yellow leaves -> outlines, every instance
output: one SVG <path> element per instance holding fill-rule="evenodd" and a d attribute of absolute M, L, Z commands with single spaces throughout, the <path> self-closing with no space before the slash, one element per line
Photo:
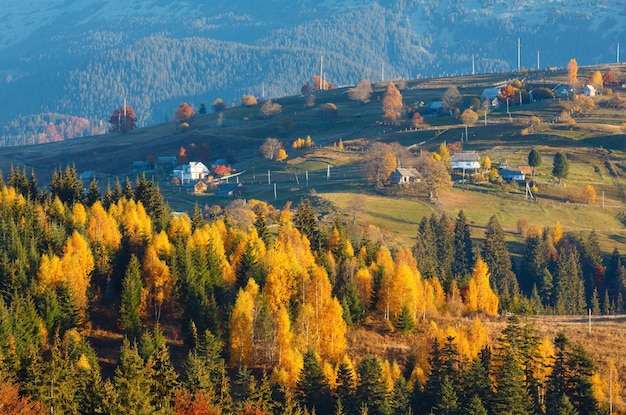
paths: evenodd
<path fill-rule="evenodd" d="M 61 267 L 65 281 L 72 290 L 76 297 L 77 302 L 81 309 L 86 309 L 87 305 L 87 289 L 90 283 L 90 275 L 94 267 L 94 259 L 88 244 L 82 235 L 75 231 L 66 242 L 61 260 Z"/>
<path fill-rule="evenodd" d="M 38 283 L 39 289 L 42 293 L 49 287 L 58 285 L 59 283 L 63 281 L 63 277 L 60 258 L 56 255 L 48 256 L 47 254 L 43 254 L 41 258 L 40 265 L 38 272 Z"/>
<path fill-rule="evenodd" d="M 87 289 L 90 283 L 90 275 L 94 267 L 94 260 L 90 249 L 85 239 L 78 232 L 74 232 L 66 242 L 63 251 L 63 256 L 60 258 L 55 255 L 49 256 L 43 253 L 38 271 L 38 280 L 39 290 L 44 291 L 50 287 L 55 287 L 61 284 L 66 284 L 72 291 L 80 308 L 84 310 L 87 306 Z"/>
<path fill-rule="evenodd" d="M 158 242 L 158 236 L 146 250 L 143 261 L 142 268 L 147 297 L 150 299 L 155 318 L 158 322 L 160 315 L 161 307 L 165 301 L 169 300 L 171 295 L 172 285 L 169 268 L 166 263 L 159 258 L 158 246 L 163 245 L 163 241 Z M 167 241 L 167 237 L 163 231 L 162 233 Z"/>
<path fill-rule="evenodd" d="M 188 249 L 201 248 L 206 252 L 211 251 L 218 259 L 223 282 L 228 287 L 232 287 L 235 281 L 235 273 L 227 259 L 224 241 L 227 232 L 221 221 L 216 221 L 195 230 L 187 244 Z"/>
<path fill-rule="evenodd" d="M 474 267 L 473 274 L 465 291 L 465 303 L 467 311 L 471 312 L 475 312 L 479 311 L 491 316 L 498 314 L 499 300 L 497 296 L 491 289 L 489 281 L 490 276 L 487 264 L 479 257 Z"/>
<path fill-rule="evenodd" d="M 153 246 L 157 254 L 160 258 L 164 258 L 170 256 L 173 247 L 169 241 L 168 236 L 165 232 L 166 231 L 162 231 L 155 235 L 152 239 L 151 245 Z"/>
<path fill-rule="evenodd" d="M 245 289 L 240 289 L 235 302 L 232 313 L 230 323 L 230 340 L 229 345 L 230 349 L 231 363 L 240 367 L 251 365 L 253 356 L 254 322 L 256 304 L 256 300 L 258 293 L 258 286 L 254 280 L 250 279 Z"/>
<path fill-rule="evenodd" d="M 96 201 L 91 207 L 89 213 L 89 221 L 86 231 L 86 235 L 89 241 L 95 245 L 100 245 L 108 249 L 114 250 L 118 249 L 121 243 L 121 233 L 119 229 L 118 224 L 114 218 L 104 210 L 100 201 Z"/>
<path fill-rule="evenodd" d="M 360 268 L 355 275 L 355 280 L 357 288 L 357 293 L 362 305 L 366 308 L 370 307 L 372 295 L 373 289 L 373 279 L 368 269 L 369 268 Z"/>
<path fill-rule="evenodd" d="M 71 221 L 73 229 L 80 229 L 84 228 L 84 227 L 87 222 L 87 213 L 84 206 L 80 203 L 75 203 L 72 208 Z"/>
<path fill-rule="evenodd" d="M 91 371 L 91 365 L 88 360 L 88 358 L 84 355 L 86 354 L 81 354 L 79 358 L 76 362 L 76 368 L 81 371 L 85 371 L 86 372 Z"/>
<path fill-rule="evenodd" d="M 110 208 L 110 212 L 117 220 L 120 224 L 124 233 L 128 238 L 131 246 L 139 247 L 149 240 L 152 234 L 152 223 L 144 208 L 142 203 L 121 198 L 118 203 Z"/>
<path fill-rule="evenodd" d="M 563 233 L 564 233 L 562 225 L 558 222 L 557 222 L 552 229 L 551 236 L 552 236 L 552 240 L 554 245 L 557 245 L 563 237 Z"/>
<path fill-rule="evenodd" d="M 300 372 L 303 366 L 303 359 L 302 355 L 295 347 L 293 335 L 291 329 L 291 324 L 288 313 L 286 308 L 282 307 L 275 313 L 277 330 L 276 340 L 277 354 L 278 358 L 273 377 L 282 385 L 294 387 L 298 378 Z"/>
<path fill-rule="evenodd" d="M 177 237 L 182 238 L 188 238 L 191 234 L 192 225 L 191 220 L 187 214 L 173 216 L 170 220 L 168 230 L 168 235 L 171 240 Z"/>

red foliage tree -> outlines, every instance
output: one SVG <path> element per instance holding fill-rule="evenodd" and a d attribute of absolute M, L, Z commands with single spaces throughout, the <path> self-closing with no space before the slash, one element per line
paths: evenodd
<path fill-rule="evenodd" d="M 319 75 L 313 75 L 314 90 L 319 90 L 323 89 L 326 90 L 333 89 L 334 85 L 331 83 L 321 79 Z"/>
<path fill-rule="evenodd" d="M 610 87 L 614 86 L 618 84 L 618 81 L 613 72 L 609 70 L 603 76 L 603 84 Z"/>
<path fill-rule="evenodd" d="M 177 163 L 180 164 L 186 164 L 190 161 L 188 161 L 188 157 L 186 151 L 186 149 L 182 146 L 181 145 L 177 158 Z"/>
<path fill-rule="evenodd" d="M 222 165 L 218 165 L 213 168 L 213 173 L 218 176 L 224 176 L 230 173 L 230 168 L 226 165 L 220 164 Z"/>
<path fill-rule="evenodd" d="M 175 119 L 180 123 L 189 121 L 195 115 L 193 110 L 191 106 L 190 105 L 186 103 L 182 103 L 176 110 L 174 114 Z"/>
<path fill-rule="evenodd" d="M 111 132 L 127 132 L 136 128 L 137 118 L 135 114 L 134 109 L 129 105 L 123 105 L 116 109 L 111 116 L 109 120 L 110 127 L 109 130 Z"/>

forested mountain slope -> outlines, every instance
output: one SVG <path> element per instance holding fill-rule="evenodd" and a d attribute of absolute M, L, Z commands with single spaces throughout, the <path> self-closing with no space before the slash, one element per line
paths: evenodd
<path fill-rule="evenodd" d="M 199 5 L 189 1 L 176 2 L 146 1 L 130 4 L 115 0 L 104 2 L 30 0 L 24 5 L 8 4 L 0 23 L 0 93 L 3 97 L 0 117 L 2 145 L 52 141 L 47 132 L 50 122 L 25 117 L 46 112 L 89 120 L 91 132 L 105 131 L 107 119 L 125 97 L 136 110 L 140 126 L 170 119 L 172 111 L 182 100 L 197 105 L 222 97 L 226 103 L 237 102 L 247 92 L 263 98 L 295 94 L 306 81 L 320 71 L 320 57 L 324 55 L 324 77 L 336 85 L 354 84 L 361 78 L 377 80 L 471 72 L 473 54 L 477 73 L 517 69 L 517 38 L 521 38 L 521 67 L 537 67 L 537 51 L 541 49 L 540 67 L 563 66 L 573 56 L 582 65 L 616 61 L 615 48 L 623 27 L 623 1 L 557 1 L 553 2 L 461 1 L 430 2 L 399 0 L 356 2 L 347 1 L 295 2 L 280 0 L 262 3 L 248 1 Z M 72 138 L 85 133 L 66 132 L 62 138 Z"/>

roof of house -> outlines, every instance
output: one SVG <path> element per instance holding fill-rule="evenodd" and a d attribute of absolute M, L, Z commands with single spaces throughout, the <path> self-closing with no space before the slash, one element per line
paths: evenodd
<path fill-rule="evenodd" d="M 458 152 L 460 153 L 456 153 L 451 156 L 451 162 L 479 162 L 479 157 L 477 153 L 475 152 Z"/>
<path fill-rule="evenodd" d="M 417 169 L 413 168 L 406 168 L 398 167 L 396 170 L 397 173 L 404 177 L 421 177 L 421 175 Z"/>
<path fill-rule="evenodd" d="M 155 164 L 175 164 L 177 159 L 177 157 L 173 156 L 161 156 L 156 159 Z"/>
<path fill-rule="evenodd" d="M 500 88 L 494 87 L 492 88 L 486 88 L 482 91 L 481 96 L 481 100 L 488 99 L 492 99 L 497 97 L 500 91 Z"/>

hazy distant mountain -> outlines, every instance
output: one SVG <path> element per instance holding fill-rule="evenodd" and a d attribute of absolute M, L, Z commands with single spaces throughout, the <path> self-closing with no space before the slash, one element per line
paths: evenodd
<path fill-rule="evenodd" d="M 619 39 L 626 34 L 626 0 L 549 0 L 381 0 L 377 1 L 305 0 L 166 1 L 162 0 L 28 0 L 3 5 L 0 20 L 0 126 L 0 145 L 38 142 L 49 126 L 33 123 L 34 114 L 49 113 L 90 120 L 91 128 L 71 129 L 84 133 L 106 129 L 106 120 L 125 97 L 135 109 L 141 126 L 171 118 L 174 109 L 184 100 L 196 106 L 221 96 L 226 103 L 238 102 L 242 94 L 271 97 L 298 93 L 302 85 L 319 71 L 320 58 L 323 54 L 325 78 L 337 85 L 355 84 L 361 77 L 373 80 L 470 73 L 473 54 L 476 72 L 517 70 L 517 38 L 521 38 L 521 66 L 531 69 L 537 67 L 537 53 L 540 49 L 540 66 L 564 66 L 572 56 L 581 65 L 615 62 Z"/>

